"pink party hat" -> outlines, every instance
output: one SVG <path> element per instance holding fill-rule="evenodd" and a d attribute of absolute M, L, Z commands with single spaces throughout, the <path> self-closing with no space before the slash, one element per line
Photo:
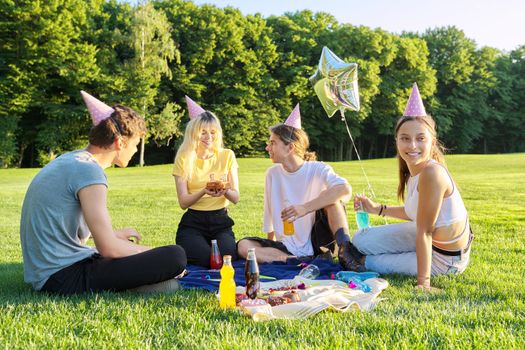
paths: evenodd
<path fill-rule="evenodd" d="M 92 119 L 93 125 L 98 125 L 102 121 L 110 117 L 114 110 L 114 109 L 84 91 L 80 91 Z"/>
<path fill-rule="evenodd" d="M 189 118 L 192 119 L 202 113 L 206 111 L 189 97 L 186 95 L 185 94 L 186 104 L 187 102 L 187 107 L 189 114 Z"/>
<path fill-rule="evenodd" d="M 299 106 L 299 102 L 293 110 L 284 123 L 286 125 L 299 129 L 301 129 L 301 118 Z"/>
<path fill-rule="evenodd" d="M 421 98 L 417 84 L 414 81 L 413 87 L 406 106 L 403 116 L 414 117 L 421 116 L 425 116 L 427 115 Z"/>

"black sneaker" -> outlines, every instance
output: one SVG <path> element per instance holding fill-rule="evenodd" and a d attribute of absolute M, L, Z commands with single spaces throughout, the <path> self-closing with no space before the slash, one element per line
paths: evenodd
<path fill-rule="evenodd" d="M 327 251 L 327 252 L 322 253 L 315 256 L 315 259 L 317 259 L 329 261 L 333 261 L 333 257 L 331 251 Z"/>
<path fill-rule="evenodd" d="M 363 272 L 367 271 L 364 264 L 360 262 L 363 256 L 353 245 L 349 240 L 345 242 L 339 246 L 338 257 L 340 265 L 346 270 L 350 271 Z M 358 252 L 361 258 L 358 259 L 352 252 Z"/>
<path fill-rule="evenodd" d="M 361 261 L 363 260 L 364 254 L 363 254 L 350 242 L 348 242 L 348 248 L 350 252 L 354 257 L 356 260 Z"/>

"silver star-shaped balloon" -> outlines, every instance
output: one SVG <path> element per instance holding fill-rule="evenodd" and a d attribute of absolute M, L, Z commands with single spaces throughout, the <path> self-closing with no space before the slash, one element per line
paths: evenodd
<path fill-rule="evenodd" d="M 328 116 L 331 117 L 337 111 L 343 109 L 349 109 L 355 111 L 359 111 L 360 107 L 358 88 L 357 63 L 346 63 L 338 57 L 327 47 L 323 47 L 322 52 L 317 70 L 309 79 L 313 86 L 316 93 Z"/>

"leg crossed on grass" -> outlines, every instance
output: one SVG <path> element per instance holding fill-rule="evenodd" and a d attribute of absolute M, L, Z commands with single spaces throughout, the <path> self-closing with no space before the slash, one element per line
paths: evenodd
<path fill-rule="evenodd" d="M 293 257 L 282 242 L 274 241 L 267 239 L 256 237 L 248 237 L 237 241 L 237 253 L 239 257 L 246 259 L 249 248 L 256 248 L 256 258 L 259 263 L 267 263 L 276 261 L 285 262 L 289 258 Z"/>
<path fill-rule="evenodd" d="M 334 233 L 340 230 L 349 238 L 348 231 L 348 224 L 346 218 L 345 210 L 343 204 L 337 203 L 316 211 L 315 221 L 312 228 L 310 237 L 315 256 L 331 251 L 333 253 L 337 247 Z M 275 261 L 285 262 L 294 256 L 282 242 L 256 237 L 248 237 L 238 241 L 237 246 L 238 255 L 242 258 L 246 258 L 249 248 L 256 248 L 256 254 L 258 262 L 263 263 Z"/>
<path fill-rule="evenodd" d="M 42 291 L 64 295 L 88 292 L 114 291 L 119 292 L 145 285 L 150 285 L 171 279 L 183 272 L 186 266 L 186 254 L 180 246 L 172 245 L 152 249 L 148 251 L 122 258 L 115 259 L 105 258 L 97 254 L 76 263 L 57 272 L 50 277 L 42 289 Z"/>

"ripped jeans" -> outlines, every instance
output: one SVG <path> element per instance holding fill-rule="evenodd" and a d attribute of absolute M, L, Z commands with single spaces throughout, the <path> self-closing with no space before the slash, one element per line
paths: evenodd
<path fill-rule="evenodd" d="M 366 256 L 365 265 L 367 270 L 373 271 L 383 274 L 399 273 L 409 275 L 417 275 L 416 238 L 416 222 L 406 222 L 404 223 L 392 224 L 372 227 L 362 230 L 357 231 L 353 237 L 352 242 L 357 249 Z M 470 252 L 469 248 L 467 252 L 457 256 L 449 256 L 432 251 L 432 256 L 431 275 L 460 274 L 465 270 L 469 262 Z"/>

